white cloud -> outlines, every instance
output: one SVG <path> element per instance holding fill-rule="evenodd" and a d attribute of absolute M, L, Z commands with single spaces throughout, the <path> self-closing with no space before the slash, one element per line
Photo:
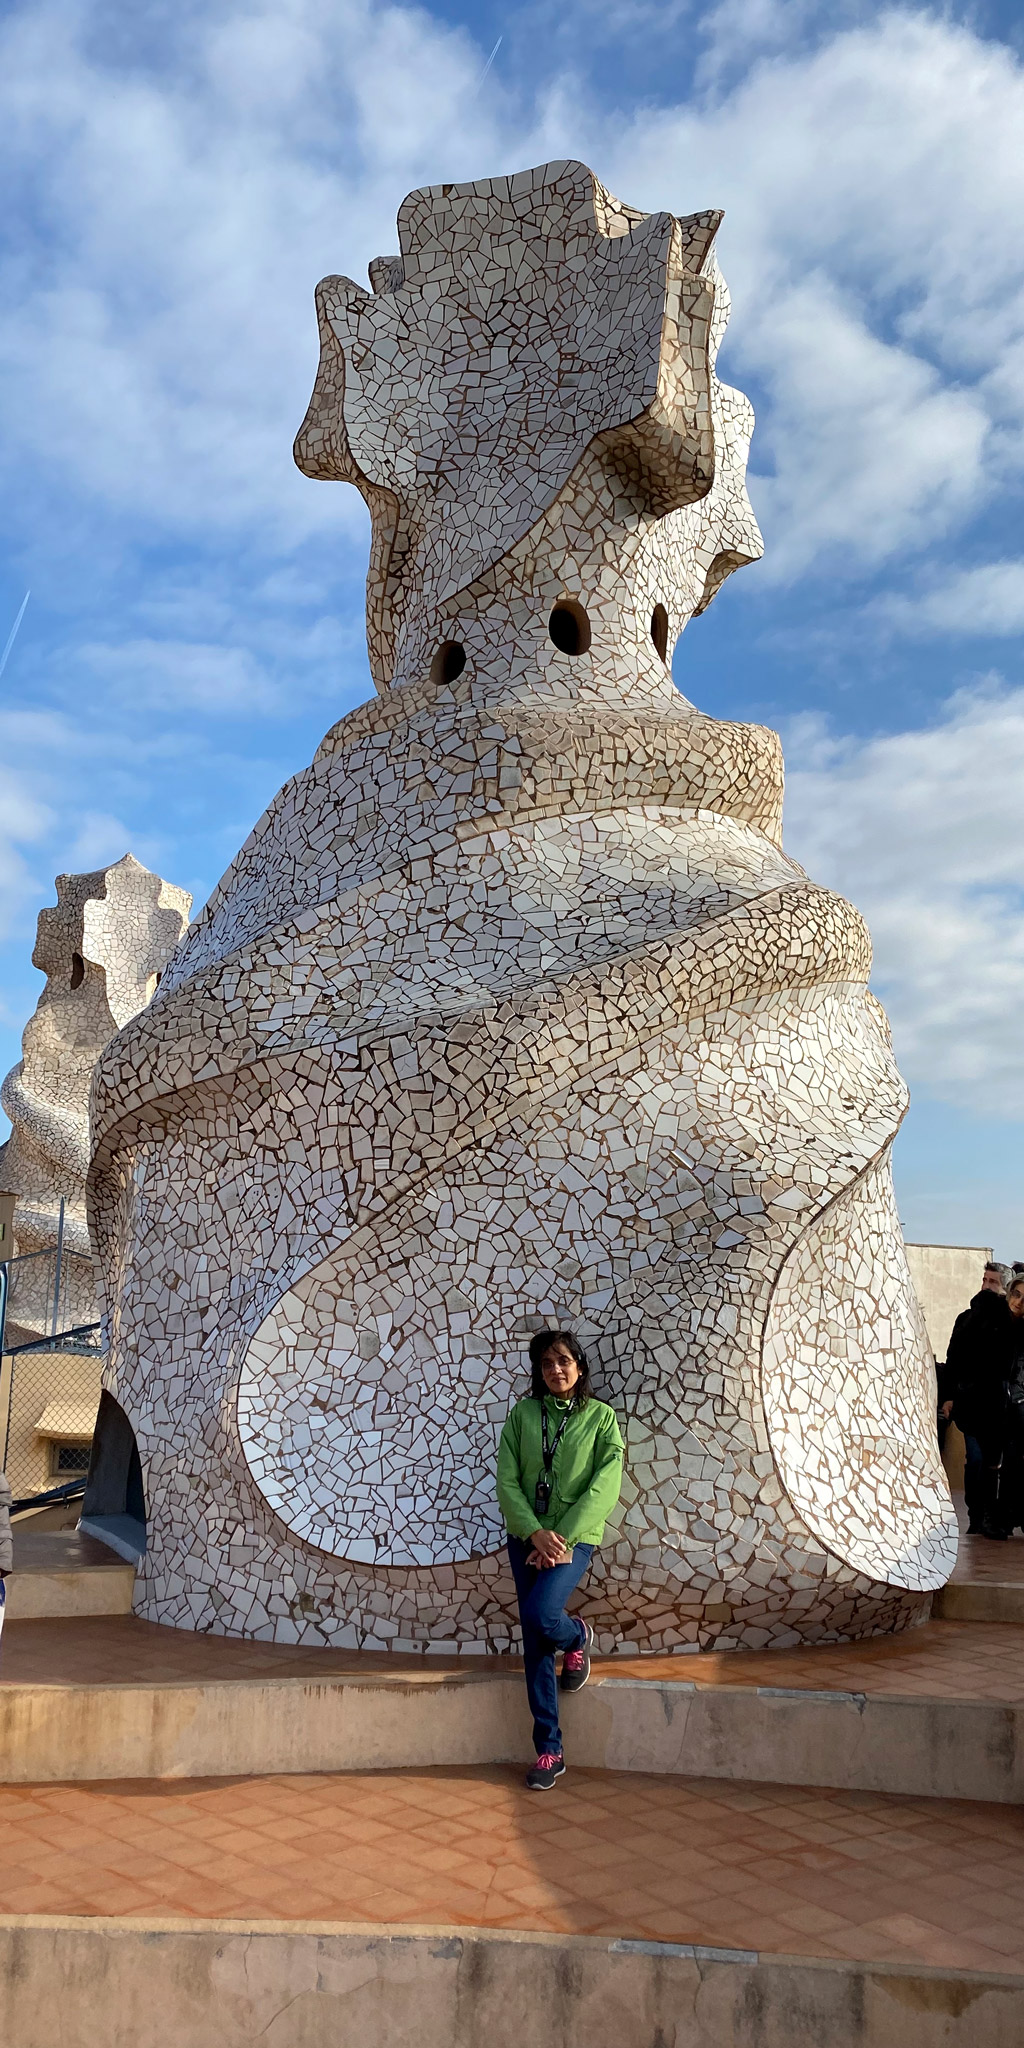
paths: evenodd
<path fill-rule="evenodd" d="M 0 937 L 4 937 L 23 914 L 34 893 L 36 884 L 26 858 L 26 850 L 43 840 L 54 824 L 54 813 L 30 778 L 8 764 L 0 769 L 0 903 Z"/>
<path fill-rule="evenodd" d="M 763 342 L 754 345 L 772 380 L 773 406 L 765 436 L 776 458 L 776 471 L 752 486 L 759 516 L 772 539 L 767 572 L 782 577 L 821 555 L 849 561 L 859 569 L 882 564 L 909 546 L 919 549 L 943 534 L 980 497 L 987 422 L 981 403 L 963 391 L 947 389 L 931 364 L 885 343 L 867 329 L 861 313 L 842 301 L 830 281 L 818 276 L 781 294 L 771 313 L 770 363 Z"/>
<path fill-rule="evenodd" d="M 1024 211 L 1024 72 L 1010 51 L 923 11 L 894 11 L 805 49 L 806 9 L 761 7 L 763 41 L 791 41 L 702 103 L 639 116 L 616 137 L 608 172 L 612 183 L 645 205 L 725 205 L 721 255 L 734 295 L 734 316 L 724 366 L 739 381 L 752 377 L 766 394 L 754 443 L 752 495 L 766 532 L 765 579 L 791 577 L 818 560 L 833 573 L 894 561 L 948 533 L 1024 468 L 1024 260 L 1018 224 Z"/>
<path fill-rule="evenodd" d="M 246 648 L 172 640 L 139 639 L 113 644 L 88 644 L 80 650 L 83 661 L 107 686 L 113 700 L 161 709 L 200 710 L 210 714 L 235 717 L 278 709 L 287 694 L 273 682 L 257 659 Z"/>
<path fill-rule="evenodd" d="M 579 152 L 627 198 L 656 207 L 727 206 L 723 253 L 737 303 L 729 361 L 767 393 L 755 446 L 755 497 L 768 532 L 765 578 L 791 576 L 822 559 L 831 571 L 877 565 L 950 533 L 1024 461 L 1024 273 L 1018 228 L 1024 205 L 1024 75 L 1010 52 L 923 11 L 892 11 L 839 32 L 853 11 L 771 0 L 695 10 L 689 31 L 676 8 L 660 9 L 673 54 L 704 46 L 704 71 L 680 64 L 679 105 L 611 114 L 587 74 L 587 38 L 560 36 L 555 74 L 543 66 L 518 101 L 495 67 L 480 92 L 481 46 L 422 10 L 361 0 L 231 0 L 137 20 L 150 49 L 111 36 L 89 0 L 39 0 L 9 14 L 0 35 L 0 161 L 16 191 L 30 180 L 34 200 L 7 261 L 13 289 L 0 332 L 11 444 L 28 472 L 65 478 L 109 513 L 200 536 L 256 528 L 277 546 L 331 525 L 358 548 L 365 528 L 351 492 L 313 486 L 293 470 L 289 450 L 316 367 L 312 284 L 331 268 L 362 276 L 369 256 L 395 246 L 395 205 L 412 185 Z M 657 32 L 650 8 L 616 4 L 603 13 Z"/>
<path fill-rule="evenodd" d="M 67 872 L 76 873 L 93 871 L 114 863 L 130 851 L 146 865 L 150 864 L 149 849 L 152 842 L 139 840 L 138 835 L 133 835 L 120 819 L 105 813 L 87 809 L 77 816 L 75 834 L 66 852 Z"/>
<path fill-rule="evenodd" d="M 364 271 L 367 258 L 394 243 L 394 206 L 407 187 L 439 172 L 466 176 L 493 158 L 494 134 L 472 103 L 479 58 L 470 39 L 411 9 L 376 7 L 367 0 L 292 0 L 285 10 L 264 0 L 229 0 L 176 21 L 146 16 L 155 44 L 149 54 L 105 33 L 100 10 L 68 0 L 46 0 L 10 15 L 0 35 L 0 159 L 11 181 L 32 179 L 33 202 L 8 263 L 16 286 L 0 334 L 12 438 L 24 457 L 85 480 L 95 502 L 163 524 L 215 529 L 258 520 L 291 536 L 349 518 L 350 493 L 315 489 L 292 468 L 290 448 L 311 388 L 318 353 L 312 291 L 319 275 L 340 266 Z"/>
<path fill-rule="evenodd" d="M 103 732 L 83 733 L 71 717 L 46 711 L 24 713 L 3 711 L 0 720 L 0 936 L 12 940 L 9 974 L 20 972 L 31 951 L 38 907 L 53 898 L 53 877 L 60 872 L 85 872 L 119 858 L 129 849 L 149 866 L 159 866 L 169 852 L 165 840 L 154 835 L 152 805 L 142 829 L 133 829 L 95 800 L 99 784 L 107 797 L 117 785 L 137 811 L 140 773 L 163 765 L 169 747 L 165 736 L 148 736 L 140 740 L 109 727 Z"/>
<path fill-rule="evenodd" d="M 848 896 L 867 917 L 875 947 L 874 983 L 891 1014 L 898 1057 L 909 1079 L 944 1100 L 990 1115 L 1024 1117 L 1024 1067 L 1021 1060 L 1021 1021 L 1024 1005 L 1024 690 L 989 684 L 953 696 L 932 727 L 863 740 L 833 738 L 817 720 L 797 721 L 788 736 L 787 847 L 812 875 Z"/>
<path fill-rule="evenodd" d="M 893 595 L 881 600 L 874 609 L 880 619 L 905 635 L 925 637 L 936 634 L 971 634 L 998 637 L 1014 635 L 1024 631 L 1024 561 L 1003 560 L 956 572 L 923 588 L 919 594 Z"/>

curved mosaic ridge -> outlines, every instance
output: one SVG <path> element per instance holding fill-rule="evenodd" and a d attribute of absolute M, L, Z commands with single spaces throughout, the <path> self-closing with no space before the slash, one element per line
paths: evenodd
<path fill-rule="evenodd" d="M 817 1536 L 854 1568 L 913 1590 L 936 1585 L 935 1570 L 945 1568 L 944 1546 L 936 1543 L 935 1523 L 945 1506 L 930 1450 L 935 1400 L 934 1365 L 921 1311 L 910 1280 L 887 1159 L 873 1166 L 800 1238 L 783 1269 L 771 1303 L 763 1349 L 763 1390 L 768 1428 L 778 1469 L 794 1504 Z M 817 1294 L 819 1307 L 813 1342 L 807 1342 L 807 1307 Z"/>
<path fill-rule="evenodd" d="M 510 1648 L 517 1624 L 491 1481 L 497 1432 L 524 1379 L 531 1331 L 555 1320 L 593 1347 L 598 1384 L 623 1417 L 628 1469 L 622 1505 L 587 1582 L 587 1606 L 603 1650 L 814 1641 L 902 1626 L 949 1573 L 956 1529 L 923 1398 L 922 1351 L 891 1201 L 887 1152 L 906 1105 L 882 1013 L 866 989 L 871 947 L 858 913 L 805 876 L 780 848 L 781 760 L 774 734 L 704 718 L 675 691 L 668 662 L 680 630 L 761 547 L 744 488 L 751 409 L 713 370 L 728 303 L 712 250 L 718 215 L 645 217 L 613 200 L 581 165 L 559 164 L 520 177 L 416 193 L 400 211 L 401 255 L 371 264 L 372 294 L 336 278 L 320 289 L 322 364 L 296 455 L 308 473 L 356 482 L 374 516 L 367 623 L 379 698 L 346 717 L 269 808 L 169 966 L 156 999 L 107 1052 L 93 1092 L 92 1220 L 108 1280 L 112 1387 L 138 1431 L 151 1511 L 140 1611 L 165 1622 L 293 1641 L 472 1650 Z"/>

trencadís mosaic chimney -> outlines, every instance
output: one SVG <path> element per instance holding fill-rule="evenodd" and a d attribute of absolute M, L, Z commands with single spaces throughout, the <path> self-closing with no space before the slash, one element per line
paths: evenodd
<path fill-rule="evenodd" d="M 593 1351 L 598 1391 L 618 1407 L 629 1449 L 624 1503 L 589 1576 L 586 1607 L 604 1651 L 809 1642 L 894 1628 L 920 1615 L 955 1556 L 955 1523 L 935 1444 L 933 1375 L 893 1204 L 888 1151 L 906 1104 L 881 1010 L 867 990 L 870 942 L 855 910 L 808 879 L 780 848 L 782 762 L 774 734 L 705 717 L 677 692 L 669 665 L 680 632 L 761 545 L 744 486 L 752 410 L 714 374 L 729 301 L 713 253 L 719 215 L 646 215 L 613 199 L 582 164 L 556 163 L 516 176 L 414 192 L 399 211 L 399 253 L 370 265 L 371 292 L 339 277 L 319 286 L 321 367 L 295 456 L 307 475 L 355 483 L 373 515 L 366 620 L 377 698 L 343 719 L 262 818 L 169 966 L 156 998 L 105 1053 L 94 1094 L 93 1225 L 105 1268 L 111 1342 L 108 1384 L 139 1437 L 151 1524 L 138 1610 L 153 1620 L 290 1642 L 480 1651 L 512 1645 L 515 1607 L 492 1484 L 496 1434 L 525 1377 L 528 1337 L 546 1323 L 572 1328 Z"/>

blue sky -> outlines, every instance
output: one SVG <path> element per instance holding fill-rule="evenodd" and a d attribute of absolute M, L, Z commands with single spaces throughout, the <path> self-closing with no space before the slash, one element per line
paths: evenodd
<path fill-rule="evenodd" d="M 0 687 L 0 1073 L 14 1060 L 41 982 L 28 957 L 54 875 L 133 853 L 202 901 L 282 779 L 308 760 L 327 725 L 370 692 L 361 620 L 368 525 L 356 493 L 302 479 L 289 454 L 315 372 L 314 282 L 394 248 L 396 205 L 414 185 L 581 155 L 623 199 L 653 208 L 726 207 L 719 247 L 735 307 L 721 367 L 756 403 L 750 491 L 767 541 L 765 563 L 736 576 L 679 643 L 678 685 L 709 713 L 772 723 L 787 745 L 787 847 L 866 911 L 876 943 L 875 987 L 887 1006 L 914 1103 L 896 1152 L 901 1215 L 912 1239 L 994 1244 L 1002 1257 L 1024 1256 L 1022 1017 L 1024 1013 L 1024 252 L 1024 43 L 1018 11 L 994 3 L 961 10 L 754 0 L 387 6 L 356 0 L 157 0 L 131 8 L 89 0 L 35 0 L 0 11 L 0 165 L 7 197 L 0 226 L 0 646 L 28 586 L 33 596 Z"/>

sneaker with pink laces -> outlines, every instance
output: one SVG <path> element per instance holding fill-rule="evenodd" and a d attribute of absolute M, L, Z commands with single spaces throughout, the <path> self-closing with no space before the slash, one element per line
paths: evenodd
<path fill-rule="evenodd" d="M 535 1764 L 526 1774 L 525 1783 L 527 1788 L 533 1790 L 547 1790 L 553 1787 L 558 1777 L 564 1774 L 566 1767 L 562 1753 L 544 1752 L 538 1756 Z"/>
<path fill-rule="evenodd" d="M 585 1685 L 590 1675 L 591 1663 L 591 1648 L 595 1633 L 589 1623 L 584 1622 L 584 1641 L 578 1648 L 565 1652 L 563 1656 L 560 1684 L 562 1691 L 573 1692 Z"/>

